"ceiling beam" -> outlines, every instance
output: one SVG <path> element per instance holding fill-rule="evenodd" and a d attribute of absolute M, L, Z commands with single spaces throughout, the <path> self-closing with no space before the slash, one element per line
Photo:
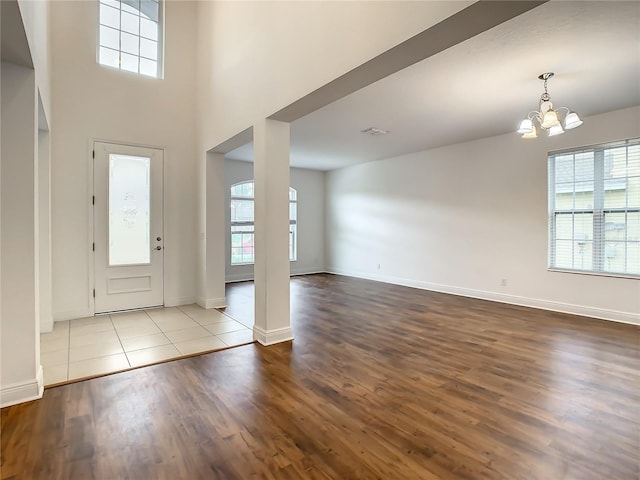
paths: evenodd
<path fill-rule="evenodd" d="M 445 50 L 547 2 L 548 0 L 531 1 L 527 0 L 519 1 L 483 0 L 475 3 L 448 18 L 379 55 L 330 82 L 271 115 L 270 119 L 286 122 L 292 122 L 377 81 Z"/>
<path fill-rule="evenodd" d="M 0 43 L 1 45 L 0 50 L 2 62 L 6 62 L 33 69 L 34 67 L 21 13 L 17 0 L 0 0 L 0 10 L 1 21 L 0 28 L 1 32 Z"/>

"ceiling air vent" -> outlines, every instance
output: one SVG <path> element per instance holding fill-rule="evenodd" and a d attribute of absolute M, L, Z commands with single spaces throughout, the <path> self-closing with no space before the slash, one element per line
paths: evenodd
<path fill-rule="evenodd" d="M 384 135 L 389 133 L 389 131 L 373 127 L 370 127 L 363 130 L 361 130 L 361 133 L 373 136 L 377 136 Z"/>

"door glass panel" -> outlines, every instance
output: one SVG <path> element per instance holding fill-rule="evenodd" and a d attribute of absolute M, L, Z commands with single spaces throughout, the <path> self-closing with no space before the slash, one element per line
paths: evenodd
<path fill-rule="evenodd" d="M 109 265 L 150 264 L 150 158 L 115 154 L 109 154 Z"/>

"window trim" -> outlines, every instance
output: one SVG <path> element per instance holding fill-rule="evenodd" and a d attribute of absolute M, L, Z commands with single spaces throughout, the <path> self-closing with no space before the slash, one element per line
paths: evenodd
<path fill-rule="evenodd" d="M 640 206 L 610 207 L 604 207 L 604 194 L 606 190 L 604 182 L 604 152 L 609 149 L 640 145 L 640 138 L 632 138 L 624 140 L 547 152 L 548 207 L 548 218 L 547 222 L 548 238 L 548 252 L 547 271 L 554 272 L 632 279 L 640 279 L 640 273 L 616 272 L 605 270 L 602 264 L 605 259 L 602 255 L 597 255 L 600 250 L 604 251 L 607 241 L 605 236 L 606 228 L 605 215 L 612 213 L 640 213 Z M 578 208 L 558 210 L 555 206 L 556 185 L 555 180 L 555 157 L 563 155 L 575 155 L 584 152 L 594 152 L 594 171 L 593 186 L 594 202 L 592 208 Z M 553 266 L 556 249 L 555 220 L 558 215 L 568 214 L 574 215 L 577 214 L 592 214 L 592 232 L 603 232 L 598 237 L 594 234 L 592 240 L 592 269 L 588 270 Z M 575 171 L 572 181 L 575 185 Z M 571 240 L 575 242 L 575 238 L 560 240 Z M 625 180 L 631 177 L 627 175 Z M 599 267 L 603 270 L 595 270 Z M 625 244 L 630 241 L 624 240 Z"/>

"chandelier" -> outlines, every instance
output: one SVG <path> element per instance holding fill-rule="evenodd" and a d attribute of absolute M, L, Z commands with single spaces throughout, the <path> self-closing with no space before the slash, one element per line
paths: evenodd
<path fill-rule="evenodd" d="M 552 71 L 539 75 L 539 79 L 544 81 L 544 92 L 541 96 L 539 102 L 539 110 L 530 112 L 527 117 L 521 122 L 517 132 L 522 134 L 522 138 L 537 138 L 537 133 L 534 119 L 543 130 L 547 131 L 549 136 L 553 136 L 561 134 L 568 130 L 578 127 L 584 123 L 576 113 L 572 111 L 567 107 L 562 107 L 554 108 L 547 90 L 547 81 L 555 75 Z M 560 111 L 565 111 L 564 124 L 564 129 L 559 116 Z"/>

